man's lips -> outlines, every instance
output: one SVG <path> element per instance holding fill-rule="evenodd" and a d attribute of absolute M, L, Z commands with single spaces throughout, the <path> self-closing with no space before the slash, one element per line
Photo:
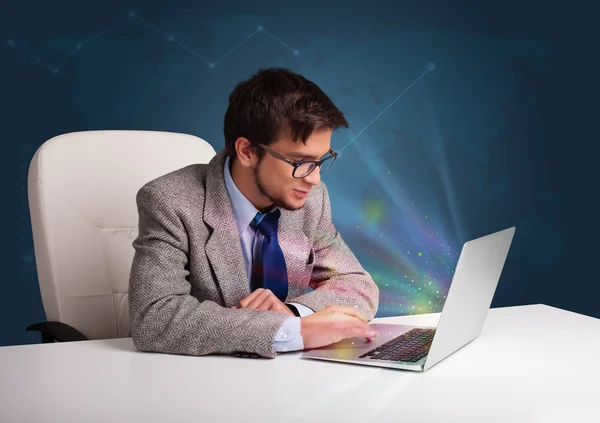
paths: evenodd
<path fill-rule="evenodd" d="M 294 189 L 295 193 L 295 196 L 299 198 L 306 198 L 308 195 L 309 191 Z"/>

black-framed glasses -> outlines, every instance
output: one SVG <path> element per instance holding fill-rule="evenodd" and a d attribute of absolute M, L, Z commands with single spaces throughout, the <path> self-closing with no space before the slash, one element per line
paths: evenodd
<path fill-rule="evenodd" d="M 275 158 L 286 162 L 295 167 L 291 175 L 295 178 L 303 178 L 307 176 L 319 165 L 320 173 L 322 173 L 329 169 L 339 154 L 332 149 L 329 150 L 330 156 L 325 157 L 317 161 L 295 161 L 277 152 L 264 144 L 258 144 L 261 147 Z"/>

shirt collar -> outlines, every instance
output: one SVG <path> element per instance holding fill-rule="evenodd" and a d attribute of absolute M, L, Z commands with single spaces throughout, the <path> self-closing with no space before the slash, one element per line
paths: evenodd
<path fill-rule="evenodd" d="M 259 211 L 239 190 L 232 178 L 230 170 L 230 157 L 228 156 L 225 161 L 224 168 L 224 178 L 227 191 L 231 201 L 234 215 L 240 234 L 248 227 L 256 215 Z"/>

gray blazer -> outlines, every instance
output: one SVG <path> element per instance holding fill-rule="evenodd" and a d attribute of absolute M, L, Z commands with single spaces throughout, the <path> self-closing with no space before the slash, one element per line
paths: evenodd
<path fill-rule="evenodd" d="M 143 186 L 136 195 L 139 218 L 139 233 L 133 244 L 135 252 L 130 275 L 129 299 L 132 339 L 138 350 L 185 355 L 228 354 L 248 353 L 269 358 L 277 357 L 273 344 L 276 333 L 288 315 L 274 311 L 250 309 L 229 309 L 250 294 L 248 279 L 237 228 L 224 180 L 224 163 L 226 156 L 224 149 L 207 164 L 193 164 L 154 179 Z M 309 194 L 302 209 L 291 212 L 282 209 L 278 227 L 278 237 L 286 262 L 289 284 L 288 302 L 303 304 L 316 312 L 330 305 L 354 306 L 370 320 L 376 315 L 380 290 L 344 242 L 332 223 L 329 196 L 325 184 L 321 182 Z"/>

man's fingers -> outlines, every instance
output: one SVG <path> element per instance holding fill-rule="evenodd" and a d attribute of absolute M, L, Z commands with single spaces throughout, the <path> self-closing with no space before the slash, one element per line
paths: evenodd
<path fill-rule="evenodd" d="M 264 301 L 265 302 L 270 296 L 271 298 L 272 292 L 268 289 L 262 289 L 261 287 L 261 292 L 252 299 L 245 307 L 246 308 L 253 308 L 258 309 Z"/>
<path fill-rule="evenodd" d="M 254 308 L 260 310 L 270 310 L 278 299 L 272 293 L 269 289 L 265 289 L 262 294 L 257 297 L 249 307 Z"/>
<path fill-rule="evenodd" d="M 332 310 L 333 311 L 337 311 L 342 313 L 348 315 L 355 317 L 366 323 L 368 322 L 368 319 L 362 314 L 354 307 L 348 306 L 330 306 Z"/>
<path fill-rule="evenodd" d="M 242 308 L 246 308 L 250 302 L 252 302 L 257 296 L 261 294 L 264 290 L 263 288 L 258 288 L 249 295 L 240 301 L 240 305 Z"/>
<path fill-rule="evenodd" d="M 353 337 L 364 337 L 371 338 L 375 337 L 379 335 L 375 329 L 366 324 L 357 324 L 349 327 L 349 335 Z"/>
<path fill-rule="evenodd" d="M 253 308 L 255 308 L 259 310 L 271 310 L 273 307 L 275 302 L 273 298 L 271 297 L 267 297 L 261 304 Z"/>

